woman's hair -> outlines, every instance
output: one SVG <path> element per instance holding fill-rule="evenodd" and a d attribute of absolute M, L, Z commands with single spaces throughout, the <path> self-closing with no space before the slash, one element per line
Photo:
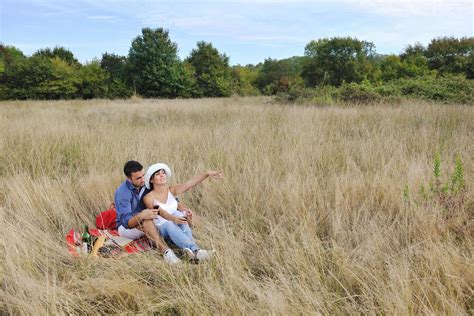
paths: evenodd
<path fill-rule="evenodd" d="M 151 183 L 151 179 L 152 181 L 153 179 L 157 173 L 161 170 L 162 170 L 164 169 L 160 169 L 155 172 L 153 174 L 150 178 L 150 184 L 149 182 L 150 188 L 151 191 L 152 189 L 153 191 L 154 187 L 153 183 Z"/>

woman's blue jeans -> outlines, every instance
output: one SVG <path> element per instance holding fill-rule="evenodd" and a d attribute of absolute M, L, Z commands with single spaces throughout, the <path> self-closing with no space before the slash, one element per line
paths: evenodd
<path fill-rule="evenodd" d="M 167 221 L 158 227 L 159 231 L 163 238 L 167 239 L 168 238 L 177 246 L 182 249 L 187 248 L 191 249 L 192 251 L 196 251 L 200 249 L 194 240 L 192 234 L 192 232 L 188 224 L 176 224 L 171 221 Z"/>

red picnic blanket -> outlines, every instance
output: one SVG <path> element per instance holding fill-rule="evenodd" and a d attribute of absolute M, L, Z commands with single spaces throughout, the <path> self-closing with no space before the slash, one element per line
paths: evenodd
<path fill-rule="evenodd" d="M 98 229 L 89 229 L 89 234 L 94 237 L 105 236 L 107 240 L 111 236 L 119 236 L 118 232 L 116 229 L 116 212 L 113 202 L 108 210 L 101 212 L 96 218 L 96 225 Z M 123 247 L 116 246 L 114 247 L 108 247 L 107 257 L 117 255 L 121 253 L 137 253 L 154 249 L 148 238 L 145 235 L 144 237 L 137 239 Z M 81 235 L 73 229 L 71 229 L 66 236 L 66 240 L 68 247 L 68 251 L 75 257 L 80 257 L 82 253 L 80 250 L 81 239 Z"/>
<path fill-rule="evenodd" d="M 127 253 L 131 254 L 146 251 L 153 249 L 153 247 L 151 243 L 146 236 L 141 238 L 133 241 L 127 245 L 123 247 L 116 246 L 110 248 L 109 254 L 107 257 L 121 254 L 122 253 Z M 72 256 L 77 257 L 81 257 L 82 255 L 80 248 L 81 246 L 79 241 L 80 239 L 80 234 L 73 229 L 71 229 L 66 236 L 66 241 L 68 246 L 68 250 Z M 89 233 L 91 236 L 98 237 L 102 235 L 108 239 L 106 232 L 113 236 L 118 236 L 118 231 L 109 229 L 105 231 L 97 229 L 89 229 Z"/>

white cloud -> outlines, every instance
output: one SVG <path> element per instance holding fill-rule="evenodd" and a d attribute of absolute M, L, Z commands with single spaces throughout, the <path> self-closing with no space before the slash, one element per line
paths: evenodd
<path fill-rule="evenodd" d="M 88 4 L 130 15 L 139 20 L 143 26 L 160 26 L 170 29 L 176 29 L 190 34 L 216 36 L 239 39 L 260 41 L 275 40 L 296 41 L 291 39 L 293 36 L 301 38 L 303 34 L 312 32 L 320 34 L 329 33 L 333 30 L 337 33 L 340 29 L 339 23 L 345 23 L 349 21 L 337 21 L 337 15 L 341 12 L 353 12 L 355 19 L 368 14 L 373 19 L 380 18 L 379 24 L 385 19 L 392 19 L 396 22 L 411 24 L 412 28 L 416 23 L 416 19 L 425 18 L 433 19 L 431 23 L 439 21 L 441 25 L 456 25 L 460 23 L 467 24 L 472 31 L 473 7 L 472 1 L 459 0 L 351 0 L 295 1 L 291 2 L 274 0 L 208 1 L 202 1 L 198 3 L 191 1 L 142 1 L 138 3 L 133 1 L 97 1 L 87 0 Z M 333 24 L 322 25 L 317 22 L 321 15 L 325 18 L 334 16 Z M 416 34 L 416 29 L 406 30 L 411 34 Z M 421 30 L 427 25 L 420 25 Z"/>
<path fill-rule="evenodd" d="M 47 16 L 61 16 L 68 15 L 76 13 L 76 14 L 80 11 L 81 7 L 74 4 L 74 2 L 65 1 L 51 0 L 30 0 L 31 5 L 36 6 L 45 10 L 41 13 Z"/>
<path fill-rule="evenodd" d="M 134 0 L 88 0 L 76 1 L 52 0 L 30 0 L 30 2 L 48 9 L 52 12 L 69 12 L 73 9 L 88 7 L 100 8 L 104 10 L 120 11 L 128 15 L 137 15 L 143 19 L 148 21 L 147 13 L 152 15 L 161 12 L 161 17 L 169 21 L 179 16 L 171 9 L 178 7 L 191 7 L 195 8 L 195 17 L 200 17 L 207 12 L 220 11 L 224 15 L 232 13 L 215 9 L 219 7 L 225 8 L 227 6 L 244 7 L 251 12 L 253 6 L 290 7 L 297 7 L 313 9 L 320 7 L 329 7 L 342 9 L 349 8 L 357 9 L 374 15 L 404 17 L 423 16 L 450 16 L 472 14 L 474 5 L 472 0 L 330 0 L 308 1 L 260 0 L 223 0 L 191 1 L 187 0 L 183 1 L 145 0 L 140 1 Z M 187 12 L 190 16 L 193 12 Z"/>
<path fill-rule="evenodd" d="M 275 40 L 296 41 L 291 39 L 292 35 L 300 37 L 306 32 L 331 33 L 331 30 L 339 31 L 339 25 L 318 25 L 319 14 L 335 18 L 340 12 L 352 12 L 355 18 L 366 15 L 374 19 L 397 19 L 405 23 L 408 19 L 429 18 L 445 23 L 454 19 L 470 25 L 467 26 L 472 32 L 473 6 L 472 0 L 345 0 L 296 1 L 270 0 L 220 0 L 195 1 L 131 0 L 85 0 L 72 2 L 57 0 L 32 0 L 32 2 L 42 6 L 57 14 L 74 14 L 74 10 L 85 10 L 97 12 L 99 14 L 89 14 L 89 19 L 110 20 L 117 16 L 135 19 L 143 26 L 157 27 L 158 26 L 200 36 L 222 36 L 228 38 L 262 41 Z M 279 15 L 276 19 L 272 19 L 273 14 Z M 333 23 L 340 22 L 335 19 Z M 416 33 L 416 29 L 411 31 Z"/>
<path fill-rule="evenodd" d="M 433 16 L 433 17 L 448 16 L 455 18 L 457 14 L 463 16 L 470 13 L 472 18 L 473 1 L 469 0 L 388 0 L 362 0 L 358 1 L 346 0 L 342 0 L 341 3 L 350 6 L 364 10 L 372 14 L 389 17 L 402 17 Z"/>
<path fill-rule="evenodd" d="M 246 49 L 254 45 L 255 51 L 260 47 L 275 47 L 278 52 L 280 47 L 299 47 L 302 51 L 305 44 L 314 39 L 337 36 L 350 36 L 376 43 L 377 51 L 398 53 L 407 45 L 419 41 L 426 45 L 433 37 L 444 36 L 473 36 L 473 0 L 332 0 L 310 1 L 256 0 L 209 0 L 205 1 L 123 0 L 16 0 L 27 2 L 42 9 L 39 14 L 53 15 L 65 18 L 79 16 L 99 22 L 120 21 L 130 32 L 136 32 L 142 27 L 162 27 L 170 30 L 172 39 L 177 41 L 180 47 L 190 47 L 200 40 L 210 41 L 215 45 L 225 47 L 227 53 L 234 55 L 233 49 L 240 45 Z M 107 26 L 113 23 L 104 23 L 104 31 Z"/>

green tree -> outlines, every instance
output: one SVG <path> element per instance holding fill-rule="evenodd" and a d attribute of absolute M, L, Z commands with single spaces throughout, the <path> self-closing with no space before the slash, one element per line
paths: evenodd
<path fill-rule="evenodd" d="M 0 74 L 4 71 L 7 64 L 11 64 L 21 60 L 25 60 L 25 57 L 21 50 L 13 46 L 11 46 L 0 44 Z"/>
<path fill-rule="evenodd" d="M 231 69 L 229 65 L 229 58 L 224 54 L 220 54 L 217 49 L 213 47 L 211 43 L 201 41 L 197 43 L 197 48 L 192 50 L 189 57 L 184 61 L 191 65 L 194 69 L 194 76 L 197 87 L 196 96 L 216 97 L 221 97 L 230 96 L 232 92 L 232 76 Z"/>
<path fill-rule="evenodd" d="M 127 57 L 114 54 L 103 53 L 100 65 L 101 67 L 107 74 L 106 97 L 111 99 L 120 98 L 125 98 L 130 97 L 132 93 L 132 89 L 127 83 L 131 82 L 128 62 Z"/>
<path fill-rule="evenodd" d="M 474 52 L 471 52 L 468 57 L 467 59 L 466 68 L 466 77 L 469 79 L 474 79 Z"/>
<path fill-rule="evenodd" d="M 77 86 L 80 80 L 77 76 L 77 67 L 72 66 L 67 62 L 58 56 L 53 58 L 43 57 L 43 58 L 49 61 L 50 65 L 49 72 L 45 72 L 45 76 L 43 80 L 39 81 L 34 89 L 35 92 L 34 99 L 71 99 L 76 97 L 78 90 Z"/>
<path fill-rule="evenodd" d="M 169 39 L 168 31 L 161 28 L 154 29 L 148 28 L 142 28 L 142 35 L 135 38 L 132 43 L 128 57 L 132 76 L 133 86 L 140 95 L 147 97 L 185 97 L 190 96 L 192 88 L 193 80 L 189 77 L 190 73 L 180 61 L 177 55 L 177 45 Z"/>
<path fill-rule="evenodd" d="M 436 70 L 430 71 L 428 66 L 428 62 L 426 57 L 422 55 L 412 55 L 402 60 L 402 67 L 400 71 L 400 77 L 410 78 L 413 77 L 418 77 L 432 74 L 436 74 Z"/>
<path fill-rule="evenodd" d="M 381 78 L 383 81 L 387 81 L 394 80 L 400 78 L 401 74 L 402 64 L 400 57 L 396 55 L 391 55 L 387 56 L 382 60 L 380 64 L 381 74 Z"/>
<path fill-rule="evenodd" d="M 46 79 L 52 70 L 51 63 L 49 59 L 38 57 L 33 57 L 31 58 L 26 58 L 13 63 L 7 63 L 4 70 L 0 75 L 0 95 L 1 99 L 14 99 L 23 100 L 36 98 L 35 89 L 38 85 L 38 83 Z"/>
<path fill-rule="evenodd" d="M 70 65 L 74 65 L 78 66 L 79 64 L 78 60 L 75 58 L 72 52 L 65 48 L 56 46 L 52 49 L 49 48 L 41 49 L 35 52 L 32 56 L 33 57 L 39 56 L 44 57 L 53 58 L 57 57 L 65 61 Z"/>
<path fill-rule="evenodd" d="M 77 94 L 77 87 L 79 80 L 76 75 L 78 68 L 70 65 L 65 61 L 58 57 L 52 58 L 36 55 L 8 65 L 0 76 L 0 98 L 5 99 L 18 99 L 22 100 L 29 99 L 65 99 L 74 98 Z"/>
<path fill-rule="evenodd" d="M 432 74 L 429 68 L 428 61 L 426 57 L 426 50 L 424 46 L 419 43 L 415 43 L 417 44 L 407 46 L 404 51 L 400 56 L 402 63 L 400 71 L 400 78 L 410 78 L 428 75 Z"/>
<path fill-rule="evenodd" d="M 440 38 L 432 39 L 431 43 L 428 46 L 425 54 L 428 59 L 429 66 L 431 69 L 435 69 L 440 73 L 464 74 L 468 75 L 473 69 L 469 69 L 470 65 L 470 57 L 474 52 L 474 37 L 464 37 L 460 39 L 452 37 L 444 37 Z"/>
<path fill-rule="evenodd" d="M 119 79 L 125 81 L 126 77 L 127 65 L 127 56 L 121 56 L 114 54 L 110 54 L 106 52 L 102 56 L 100 63 L 100 67 L 109 74 L 110 78 L 115 79 Z"/>
<path fill-rule="evenodd" d="M 359 40 L 348 37 L 341 38 L 335 37 L 330 39 L 322 39 L 308 43 L 305 48 L 305 55 L 309 57 L 308 62 L 303 66 L 302 76 L 308 86 L 314 86 L 324 84 L 328 84 L 338 86 L 345 82 L 360 82 L 365 79 L 370 79 L 374 68 L 369 59 L 375 55 L 375 47 L 373 43 Z"/>
<path fill-rule="evenodd" d="M 382 81 L 388 81 L 403 78 L 410 78 L 423 76 L 432 74 L 432 71 L 429 70 L 427 58 L 424 55 L 424 49 L 419 43 L 414 46 L 408 46 L 400 56 L 392 55 L 385 56 L 380 63 L 381 77 Z"/>
<path fill-rule="evenodd" d="M 251 65 L 243 66 L 238 65 L 232 67 L 233 89 L 236 94 L 243 96 L 253 96 L 258 95 L 261 93 L 254 84 L 258 75 L 258 71 L 255 67 Z"/>
<path fill-rule="evenodd" d="M 300 75 L 303 65 L 307 58 L 303 57 L 293 57 L 288 59 L 276 60 L 270 58 L 266 59 L 261 68 L 255 81 L 257 86 L 263 93 L 272 95 L 280 92 L 284 92 L 288 91 L 291 85 L 300 81 Z"/>
<path fill-rule="evenodd" d="M 85 99 L 99 98 L 103 98 L 107 96 L 107 82 L 108 76 L 107 72 L 102 69 L 99 60 L 94 60 L 80 67 L 79 72 L 79 82 L 78 86 L 79 92 L 79 96 Z"/>
<path fill-rule="evenodd" d="M 405 48 L 403 53 L 400 56 L 401 60 L 405 60 L 411 57 L 416 56 L 425 56 L 426 54 L 426 48 L 420 43 L 418 42 L 413 45 L 409 45 Z"/>

